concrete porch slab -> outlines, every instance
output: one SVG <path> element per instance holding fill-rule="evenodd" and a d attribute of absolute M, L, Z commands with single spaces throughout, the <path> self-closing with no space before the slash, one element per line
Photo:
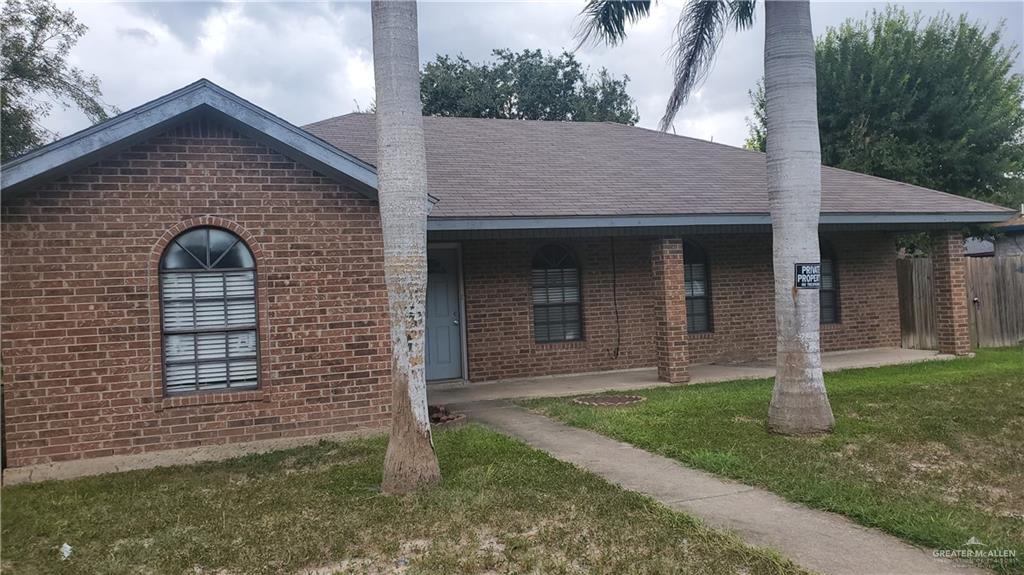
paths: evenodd
<path fill-rule="evenodd" d="M 514 379 L 480 383 L 448 383 L 428 386 L 428 401 L 432 404 L 450 405 L 494 400 L 539 397 L 557 397 L 609 391 L 652 388 L 673 385 L 659 380 L 655 368 L 639 369 Z M 895 348 L 873 348 L 822 353 L 823 369 L 828 372 L 856 368 L 877 367 L 926 361 L 954 359 L 952 355 L 940 354 L 936 351 Z M 774 360 L 760 360 L 748 362 L 721 364 L 699 364 L 690 366 L 690 384 L 718 382 L 742 379 L 769 378 L 775 376 Z"/>

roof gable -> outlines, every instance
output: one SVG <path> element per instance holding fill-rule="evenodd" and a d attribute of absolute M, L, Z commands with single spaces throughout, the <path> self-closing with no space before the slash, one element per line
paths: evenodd
<path fill-rule="evenodd" d="M 347 183 L 367 197 L 376 199 L 377 177 L 374 167 L 207 80 L 203 79 L 176 91 L 10 161 L 2 166 L 0 185 L 5 196 L 26 188 L 37 182 L 59 177 L 91 164 L 104 157 L 152 137 L 185 120 L 203 116 L 219 121 L 245 135 L 268 144 L 276 150 L 329 177 Z"/>

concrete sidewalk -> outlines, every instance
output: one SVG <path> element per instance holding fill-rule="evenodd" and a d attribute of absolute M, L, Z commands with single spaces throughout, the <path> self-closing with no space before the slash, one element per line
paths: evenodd
<path fill-rule="evenodd" d="M 733 531 L 750 544 L 774 549 L 803 567 L 827 575 L 914 575 L 983 574 L 988 572 L 948 560 L 935 558 L 930 552 L 916 548 L 894 537 L 858 525 L 840 516 L 791 503 L 767 491 L 723 479 L 707 473 L 687 468 L 674 461 L 588 431 L 571 427 L 503 402 L 491 402 L 466 405 L 470 418 L 519 439 L 560 459 L 595 473 L 626 489 L 643 493 L 673 509 L 699 517 L 711 526 Z"/>
<path fill-rule="evenodd" d="M 428 385 L 428 401 L 435 405 L 534 397 L 556 397 L 608 391 L 651 388 L 672 385 L 658 379 L 657 370 L 653 368 L 638 369 L 527 378 L 480 383 L 445 383 Z M 826 372 L 855 368 L 875 367 L 935 360 L 954 359 L 953 355 L 942 355 L 934 351 L 896 348 L 873 348 L 836 352 L 822 353 L 823 368 Z M 698 364 L 690 366 L 690 384 L 773 377 L 775 372 L 774 359 L 727 364 Z"/>

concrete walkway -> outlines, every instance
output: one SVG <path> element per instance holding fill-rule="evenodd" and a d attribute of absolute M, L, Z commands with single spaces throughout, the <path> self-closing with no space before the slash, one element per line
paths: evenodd
<path fill-rule="evenodd" d="M 671 385 L 658 379 L 656 368 L 639 369 L 528 378 L 481 383 L 449 383 L 428 385 L 428 399 L 431 404 L 455 404 L 502 399 L 566 396 L 607 391 L 650 388 Z M 896 348 L 875 348 L 822 353 L 822 363 L 825 371 L 893 365 L 954 358 L 934 351 Z M 774 361 L 762 360 L 730 364 L 698 364 L 690 367 L 690 384 L 774 377 Z"/>
<path fill-rule="evenodd" d="M 626 489 L 643 493 L 673 509 L 699 517 L 712 526 L 733 531 L 750 544 L 774 549 L 803 567 L 827 575 L 863 575 L 874 574 L 913 575 L 982 574 L 987 572 L 948 560 L 935 558 L 930 552 L 916 548 L 894 537 L 858 525 L 840 516 L 791 503 L 767 491 L 722 479 L 716 476 L 684 467 L 674 461 L 588 431 L 571 427 L 503 402 L 488 402 L 466 406 L 470 418 L 519 439 L 560 459 L 595 473 Z"/>

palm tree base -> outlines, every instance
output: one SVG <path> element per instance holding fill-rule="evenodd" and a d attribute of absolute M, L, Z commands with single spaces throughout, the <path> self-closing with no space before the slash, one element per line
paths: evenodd
<path fill-rule="evenodd" d="M 827 395 L 823 392 L 774 393 L 769 409 L 767 427 L 769 432 L 784 435 L 790 435 L 797 436 L 829 433 L 834 429 L 835 421 Z"/>
<path fill-rule="evenodd" d="M 427 486 L 439 483 L 441 476 L 438 461 L 431 441 L 426 434 L 414 433 L 415 437 L 407 437 L 399 439 L 392 437 L 389 443 L 384 463 L 381 492 L 394 495 L 408 493 Z"/>

